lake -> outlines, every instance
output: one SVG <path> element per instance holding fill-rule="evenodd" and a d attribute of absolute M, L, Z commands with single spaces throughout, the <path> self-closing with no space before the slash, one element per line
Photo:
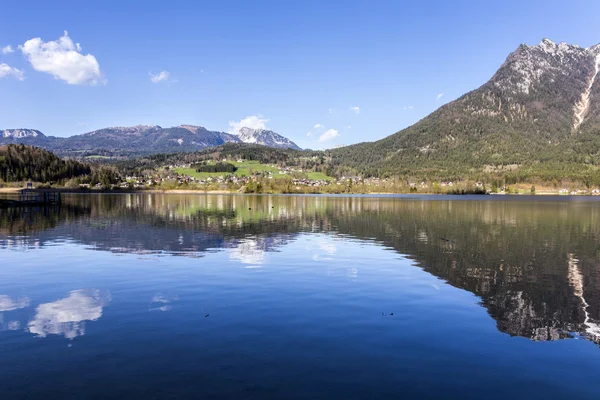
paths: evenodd
<path fill-rule="evenodd" d="M 144 398 L 167 399 L 335 399 L 452 398 L 469 399 L 600 399 L 600 198 L 480 196 L 276 196 L 137 194 L 95 195 L 65 195 L 60 208 L 0 209 L 0 393 L 2 399 L 69 399 Z"/>

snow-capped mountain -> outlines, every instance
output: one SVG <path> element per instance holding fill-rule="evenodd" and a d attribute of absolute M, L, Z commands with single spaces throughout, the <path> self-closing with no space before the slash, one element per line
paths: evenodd
<path fill-rule="evenodd" d="M 200 126 L 188 125 L 166 128 L 156 125 L 138 125 L 129 127 L 111 127 L 69 137 L 62 137 L 46 136 L 40 131 L 29 129 L 14 129 L 0 130 L 0 144 L 21 143 L 41 147 L 61 155 L 79 155 L 83 153 L 96 153 L 116 155 L 131 155 L 197 151 L 227 143 L 250 143 L 279 148 L 287 148 L 300 149 L 297 145 L 288 139 L 272 131 L 243 128 L 237 134 L 233 134 L 217 131 L 212 131 Z"/>
<path fill-rule="evenodd" d="M 289 148 L 299 150 L 301 149 L 292 141 L 273 131 L 264 129 L 254 129 L 246 127 L 242 127 L 237 133 L 237 136 L 242 142 L 247 143 L 258 144 L 270 147 L 279 148 Z"/>
<path fill-rule="evenodd" d="M 0 130 L 0 138 L 8 138 L 19 139 L 26 138 L 45 137 L 40 131 L 31 129 L 7 129 L 5 130 Z"/>

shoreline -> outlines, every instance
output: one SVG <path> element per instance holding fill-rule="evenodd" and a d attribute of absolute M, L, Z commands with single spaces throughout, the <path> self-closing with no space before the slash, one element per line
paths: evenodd
<path fill-rule="evenodd" d="M 219 194 L 242 195 L 246 194 L 251 195 L 356 195 L 394 195 L 427 196 L 463 196 L 467 195 L 480 196 L 492 195 L 493 196 L 550 196 L 573 197 L 595 197 L 598 195 L 590 194 L 563 194 L 556 192 L 539 191 L 534 194 L 526 193 L 513 193 L 509 194 L 503 193 L 467 193 L 463 194 L 451 193 L 399 193 L 393 192 L 343 193 L 249 193 L 243 193 L 239 191 L 221 190 L 176 189 L 130 189 L 92 189 L 70 188 L 32 188 L 31 191 L 39 193 L 48 192 L 55 192 L 67 194 L 141 194 L 145 193 L 154 194 Z M 17 193 L 21 190 L 27 188 L 14 188 L 0 188 L 0 194 L 10 194 Z"/>

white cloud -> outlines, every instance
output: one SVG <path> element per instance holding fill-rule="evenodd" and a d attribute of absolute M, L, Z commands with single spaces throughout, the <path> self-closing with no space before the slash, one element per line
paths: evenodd
<path fill-rule="evenodd" d="M 311 137 L 312 136 L 312 132 L 307 132 L 306 136 Z"/>
<path fill-rule="evenodd" d="M 151 82 L 156 84 L 162 82 L 167 81 L 169 78 L 170 74 L 168 71 L 164 71 L 164 70 L 157 74 L 154 74 L 150 73 L 150 78 Z"/>
<path fill-rule="evenodd" d="M 315 124 L 314 127 L 316 129 L 323 129 L 324 127 L 324 125 L 320 124 Z"/>
<path fill-rule="evenodd" d="M 350 109 L 352 111 L 356 114 L 359 114 L 360 112 L 360 107 L 356 106 L 351 106 Z"/>
<path fill-rule="evenodd" d="M 3 78 L 11 76 L 17 79 L 18 80 L 23 80 L 24 78 L 24 71 L 18 69 L 10 66 L 4 63 L 0 63 L 0 78 Z"/>
<path fill-rule="evenodd" d="M 440 93 L 439 93 L 436 98 L 436 101 L 440 100 L 444 95 L 444 92 Z"/>
<path fill-rule="evenodd" d="M 320 142 L 324 142 L 332 140 L 340 136 L 339 132 L 335 129 L 329 129 L 323 133 L 319 138 L 318 141 Z"/>
<path fill-rule="evenodd" d="M 351 129 L 352 127 L 353 126 L 349 125 L 348 124 L 347 129 Z"/>
<path fill-rule="evenodd" d="M 404 110 L 410 110 L 414 108 L 411 104 L 410 106 L 406 106 L 405 105 Z"/>
<path fill-rule="evenodd" d="M 52 75 L 55 79 L 59 79 L 73 85 L 94 85 L 105 82 L 102 75 L 98 62 L 94 56 L 90 54 L 85 55 L 81 53 L 82 49 L 79 43 L 74 43 L 68 35 L 68 31 L 64 31 L 64 35 L 55 41 L 43 42 L 41 38 L 34 38 L 27 41 L 22 45 L 19 48 L 31 64 L 36 71 L 44 72 Z"/>
<path fill-rule="evenodd" d="M 15 52 L 11 45 L 7 45 L 1 49 L 2 54 L 7 54 Z"/>
<path fill-rule="evenodd" d="M 333 114 L 334 110 L 334 108 L 329 108 L 328 111 L 329 114 Z"/>
<path fill-rule="evenodd" d="M 229 133 L 237 133 L 243 127 L 254 129 L 266 129 L 266 124 L 269 120 L 262 117 L 262 115 L 255 116 L 248 116 L 239 121 L 229 121 L 229 127 L 230 125 Z"/>

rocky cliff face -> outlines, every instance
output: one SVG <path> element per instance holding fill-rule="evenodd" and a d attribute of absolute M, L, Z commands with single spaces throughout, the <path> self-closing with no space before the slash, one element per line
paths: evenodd
<path fill-rule="evenodd" d="M 544 119 L 559 124 L 562 135 L 578 131 L 586 121 L 592 102 L 600 102 L 600 97 L 592 95 L 592 91 L 598 92 L 597 81 L 600 59 L 600 45 L 587 48 L 562 43 L 557 44 L 546 38 L 538 46 L 522 45 L 508 57 L 506 61 L 488 83 L 473 93 L 482 93 L 481 99 L 473 99 L 472 95 L 462 101 L 468 103 L 464 109 L 475 115 L 501 116 L 508 124 L 518 120 L 529 123 L 537 122 L 542 123 Z"/>

